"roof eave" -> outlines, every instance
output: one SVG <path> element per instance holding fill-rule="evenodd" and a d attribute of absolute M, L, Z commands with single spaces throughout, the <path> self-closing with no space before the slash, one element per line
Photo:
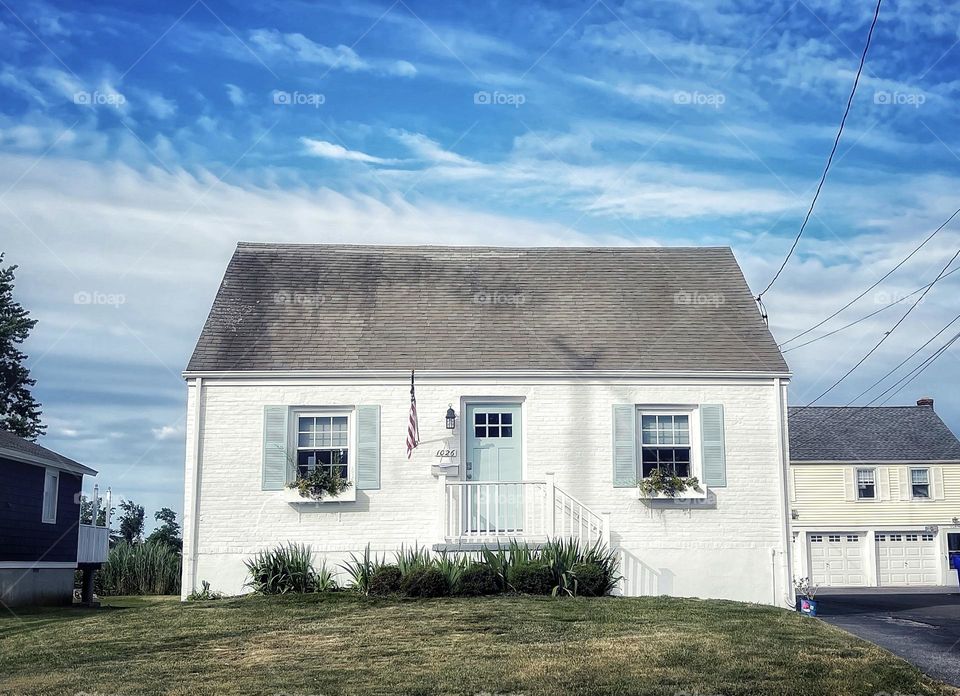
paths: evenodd
<path fill-rule="evenodd" d="M 500 377 L 577 378 L 623 378 L 627 377 L 648 378 L 773 379 L 790 379 L 793 373 L 789 371 L 745 371 L 729 370 L 685 371 L 653 370 L 529 370 L 525 369 L 509 370 L 440 370 L 420 369 L 415 372 L 420 378 L 493 378 Z M 386 369 L 382 370 L 187 370 L 181 373 L 184 379 L 207 378 L 312 378 L 363 377 L 370 379 L 397 378 L 408 378 L 410 371 L 406 369 Z"/>
<path fill-rule="evenodd" d="M 94 469 L 65 458 L 61 459 L 57 459 L 53 457 L 42 457 L 0 447 L 0 458 L 3 458 L 38 466 L 50 467 L 83 475 L 96 476 L 98 472 Z"/>

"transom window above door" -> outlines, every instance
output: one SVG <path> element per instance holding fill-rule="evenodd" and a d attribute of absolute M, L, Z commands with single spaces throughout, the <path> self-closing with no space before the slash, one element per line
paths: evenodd
<path fill-rule="evenodd" d="M 474 436 L 478 438 L 507 438 L 513 436 L 513 414 L 506 412 L 474 412 Z"/>
<path fill-rule="evenodd" d="M 642 478 L 648 478 L 654 470 L 659 470 L 664 473 L 684 477 L 690 476 L 691 466 L 690 419 L 689 414 L 641 414 Z"/>
<path fill-rule="evenodd" d="M 350 448 L 349 415 L 315 415 L 311 414 L 297 416 L 297 468 L 299 476 L 307 476 L 318 468 L 322 468 L 328 473 L 333 473 L 333 469 L 337 468 L 341 477 L 348 478 L 349 452 Z"/>

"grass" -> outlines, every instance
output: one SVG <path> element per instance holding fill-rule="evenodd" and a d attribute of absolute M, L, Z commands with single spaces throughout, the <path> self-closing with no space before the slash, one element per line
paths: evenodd
<path fill-rule="evenodd" d="M 175 598 L 106 598 L 102 609 L 48 609 L 0 617 L 0 693 L 177 694 L 261 693 L 266 694 L 497 694 L 831 694 L 954 694 L 890 653 L 816 620 L 772 608 L 734 603 L 661 598 L 603 599 L 510 597 L 428 600 L 372 599 L 342 594 L 256 596 L 181 605 Z"/>

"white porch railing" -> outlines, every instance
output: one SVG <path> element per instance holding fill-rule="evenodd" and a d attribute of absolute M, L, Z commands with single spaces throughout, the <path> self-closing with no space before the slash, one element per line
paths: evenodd
<path fill-rule="evenodd" d="M 449 542 L 496 542 L 514 539 L 519 541 L 538 542 L 560 537 L 579 540 L 583 545 L 592 545 L 599 541 L 610 546 L 609 515 L 597 513 L 554 485 L 552 474 L 548 474 L 546 480 L 509 482 L 449 481 L 441 476 L 440 481 L 442 500 L 441 536 Z"/>
<path fill-rule="evenodd" d="M 109 553 L 110 528 L 112 515 L 112 491 L 108 489 L 105 500 L 100 496 L 99 487 L 95 485 L 91 502 L 91 524 L 79 523 L 77 559 L 77 563 L 102 563 L 106 561 Z M 104 513 L 104 525 L 97 525 L 102 507 L 105 506 Z"/>

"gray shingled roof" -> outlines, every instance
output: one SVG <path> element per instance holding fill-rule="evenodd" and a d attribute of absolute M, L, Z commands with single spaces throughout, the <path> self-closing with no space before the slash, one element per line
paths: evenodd
<path fill-rule="evenodd" d="M 795 407 L 789 409 L 789 433 L 791 461 L 912 461 L 960 460 L 960 442 L 930 406 L 898 406 L 894 407 Z"/>
<path fill-rule="evenodd" d="M 25 461 L 34 461 L 39 460 L 52 466 L 95 475 L 96 471 L 58 453 L 16 435 L 8 431 L 0 429 L 0 450 L 4 450 L 10 453 L 10 458 Z M 0 458 L 5 457 L 4 453 L 0 451 Z"/>
<path fill-rule="evenodd" d="M 641 370 L 786 372 L 788 367 L 760 316 L 734 256 L 729 248 L 522 248 L 308 245 L 240 243 L 230 262 L 187 371 L 422 369 L 505 370 Z"/>

